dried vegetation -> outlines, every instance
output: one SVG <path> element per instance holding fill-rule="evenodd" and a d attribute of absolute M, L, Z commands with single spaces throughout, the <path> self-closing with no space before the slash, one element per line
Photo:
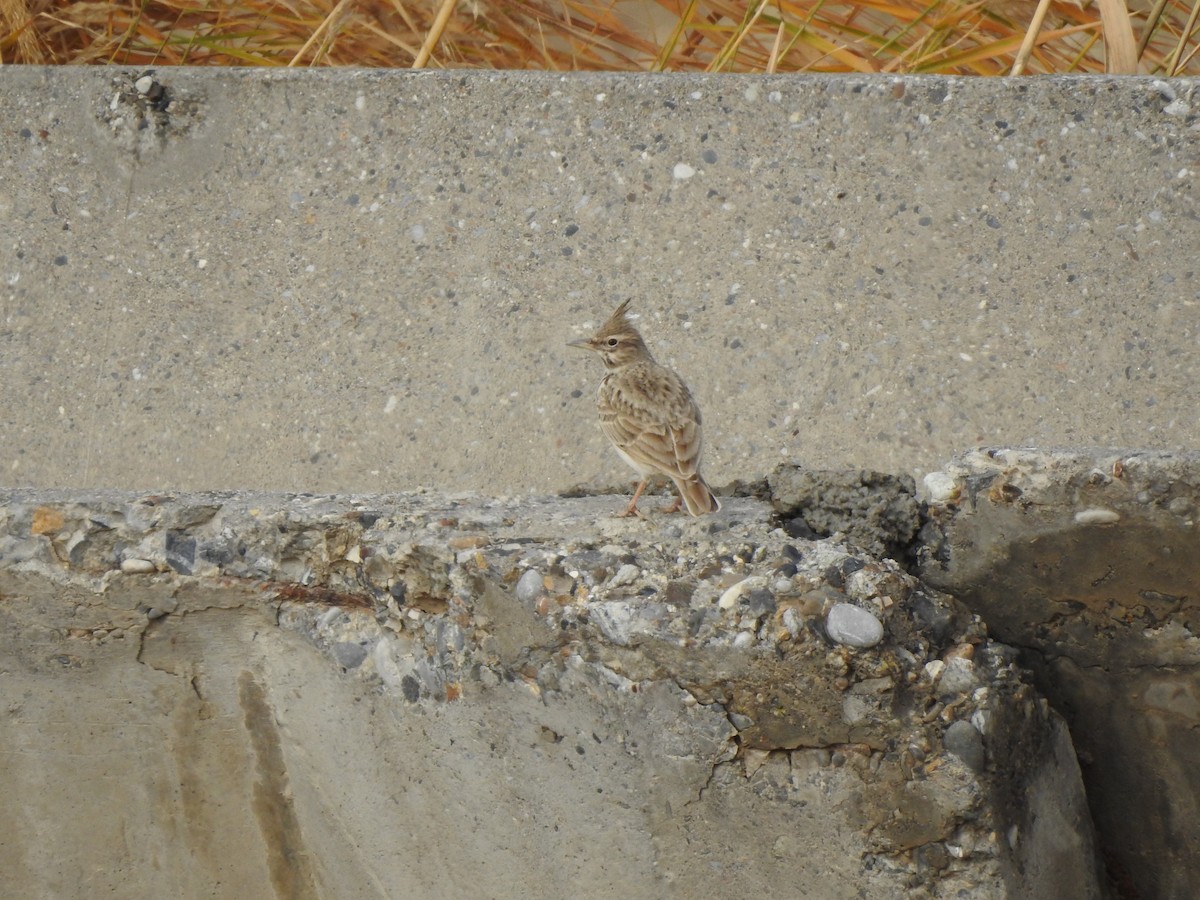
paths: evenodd
<path fill-rule="evenodd" d="M 930 73 L 976 75 L 1027 73 L 1093 73 L 1200 74 L 1199 0 L 935 0 L 799 0 L 465 0 L 117 0 L 0 0 L 0 62 L 35 64 L 104 63 L 132 66 L 200 65 L 343 66 L 636 71 Z"/>

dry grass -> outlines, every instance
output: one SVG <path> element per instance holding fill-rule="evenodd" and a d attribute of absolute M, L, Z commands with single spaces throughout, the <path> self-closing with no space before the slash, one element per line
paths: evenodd
<path fill-rule="evenodd" d="M 859 0 L 850 3 L 830 0 L 503 0 L 192 0 L 117 0 L 113 3 L 63 0 L 0 0 L 0 60 L 4 63 L 111 63 L 132 66 L 211 65 L 420 67 L 571 70 L 781 72 L 879 72 L 965 74 L 1140 72 L 1163 75 L 1200 73 L 1199 0 L 1151 0 L 1132 8 L 1123 0 Z"/>

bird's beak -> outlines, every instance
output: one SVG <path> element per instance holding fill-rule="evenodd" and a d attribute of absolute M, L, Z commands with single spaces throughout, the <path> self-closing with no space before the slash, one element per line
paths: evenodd
<path fill-rule="evenodd" d="M 590 339 L 583 338 L 571 341 L 567 343 L 567 346 L 578 347 L 584 349 L 591 349 Z"/>

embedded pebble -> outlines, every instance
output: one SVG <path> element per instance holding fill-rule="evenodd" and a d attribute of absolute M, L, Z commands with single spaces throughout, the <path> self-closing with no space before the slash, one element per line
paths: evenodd
<path fill-rule="evenodd" d="M 623 646 L 630 644 L 635 622 L 639 619 L 632 604 L 622 601 L 609 601 L 611 602 L 596 604 L 591 610 L 591 620 L 606 638 L 616 644 Z"/>
<path fill-rule="evenodd" d="M 328 629 L 332 624 L 345 617 L 344 611 L 337 607 L 331 607 L 319 616 L 316 622 L 317 629 Z"/>
<path fill-rule="evenodd" d="M 149 94 L 154 85 L 154 80 L 152 76 L 148 75 L 144 75 L 136 80 L 134 83 L 135 88 L 140 94 L 145 95 Z"/>
<path fill-rule="evenodd" d="M 973 771 L 980 772 L 986 767 L 986 756 L 982 735 L 969 721 L 960 720 L 950 724 L 943 737 L 943 744 L 946 750 L 958 758 Z"/>
<path fill-rule="evenodd" d="M 516 597 L 523 603 L 532 603 L 544 592 L 544 586 L 542 576 L 537 570 L 532 568 L 525 571 L 517 582 L 516 589 Z"/>
<path fill-rule="evenodd" d="M 619 586 L 631 584 L 635 582 L 641 573 L 640 569 L 635 565 L 626 563 L 622 565 L 618 570 L 609 583 L 609 586 Z"/>
<path fill-rule="evenodd" d="M 1163 109 L 1163 113 L 1170 116 L 1179 117 L 1185 117 L 1189 115 L 1191 111 L 1190 105 L 1181 98 L 1177 98 L 1166 105 Z"/>
<path fill-rule="evenodd" d="M 1151 82 L 1151 86 L 1167 101 L 1172 101 L 1176 99 L 1177 94 L 1175 89 L 1168 80 L 1157 79 Z"/>
<path fill-rule="evenodd" d="M 857 726 L 866 722 L 872 709 L 872 705 L 862 697 L 851 695 L 847 695 L 843 701 L 842 713 L 844 722 L 851 726 Z"/>
<path fill-rule="evenodd" d="M 1187 497 L 1175 497 L 1168 503 L 1167 507 L 1170 512 L 1176 515 L 1183 516 L 1189 513 L 1192 508 L 1192 503 Z"/>
<path fill-rule="evenodd" d="M 749 631 L 740 631 L 734 638 L 732 642 L 733 647 L 737 649 L 744 649 L 753 645 L 756 641 L 754 633 Z"/>
<path fill-rule="evenodd" d="M 357 668 L 367 657 L 368 651 L 362 644 L 355 642 L 338 642 L 333 644 L 331 650 L 339 665 L 349 670 Z"/>
<path fill-rule="evenodd" d="M 754 725 L 754 720 L 747 715 L 731 711 L 728 715 L 731 724 L 738 730 L 746 730 Z"/>
<path fill-rule="evenodd" d="M 1090 508 L 1076 513 L 1074 517 L 1074 523 L 1081 525 L 1095 525 L 1112 524 L 1120 521 L 1120 515 L 1116 512 L 1112 510 L 1101 508 Z"/>
<path fill-rule="evenodd" d="M 766 578 L 761 576 L 750 576 L 742 580 L 725 590 L 718 601 L 718 606 L 722 609 L 731 609 L 747 594 L 752 591 L 766 588 L 767 582 Z"/>
<path fill-rule="evenodd" d="M 974 664 L 971 660 L 961 657 L 952 657 L 947 660 L 938 680 L 938 688 L 940 693 L 944 694 L 953 693 L 959 694 L 971 692 L 979 683 Z"/>
<path fill-rule="evenodd" d="M 685 163 L 681 162 L 674 165 L 673 177 L 678 180 L 685 180 L 693 177 L 696 173 L 696 169 Z"/>
<path fill-rule="evenodd" d="M 778 837 L 772 845 L 772 855 L 778 859 L 790 859 L 807 852 L 806 846 L 797 836 L 790 834 L 785 834 Z"/>
<path fill-rule="evenodd" d="M 944 503 L 957 498 L 960 491 L 957 480 L 952 476 L 944 472 L 930 472 L 923 480 L 924 486 L 928 492 L 930 501 L 937 503 Z"/>
<path fill-rule="evenodd" d="M 765 588 L 756 588 L 747 593 L 747 613 L 754 618 L 759 618 L 774 613 L 777 608 L 777 603 L 773 594 Z"/>
<path fill-rule="evenodd" d="M 781 618 L 782 624 L 790 636 L 794 638 L 799 636 L 803 628 L 803 621 L 797 609 L 793 607 L 789 607 L 784 610 Z"/>
<path fill-rule="evenodd" d="M 833 606 L 826 617 L 826 631 L 830 639 L 847 646 L 862 648 L 873 647 L 881 641 L 883 636 L 883 627 L 881 622 L 870 612 L 852 604 L 838 603 Z"/>
<path fill-rule="evenodd" d="M 121 561 L 120 568 L 123 573 L 130 574 L 146 574 L 156 572 L 156 565 L 151 560 L 136 558 L 129 558 Z"/>

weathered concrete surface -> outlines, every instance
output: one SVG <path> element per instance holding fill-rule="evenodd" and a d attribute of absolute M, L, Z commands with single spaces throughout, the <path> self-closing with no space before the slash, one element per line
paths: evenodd
<path fill-rule="evenodd" d="M 716 517 L 616 521 L 617 498 L 510 502 L 423 494 L 338 498 L 200 494 L 169 496 L 38 491 L 0 496 L 0 747 L 7 777 L 0 795 L 0 861 L 8 892 L 25 897 L 614 897 L 1005 898 L 1102 896 L 1079 773 L 1064 725 L 967 609 L 885 562 L 834 543 L 794 540 L 770 524 L 764 503 L 731 497 Z"/>
<path fill-rule="evenodd" d="M 0 79 L 0 482 L 8 485 L 371 491 L 437 486 L 494 493 L 555 490 L 579 482 L 628 478 L 594 427 L 595 368 L 564 346 L 631 296 L 653 349 L 689 380 L 706 415 L 706 472 L 715 483 L 761 476 L 783 458 L 820 468 L 858 467 L 920 476 L 959 449 L 984 443 L 1119 444 L 1163 449 L 1200 446 L 1193 394 L 1197 354 L 1200 137 L 1196 81 L 1135 79 L 758 78 L 351 71 L 158 70 L 166 101 L 138 94 L 131 75 L 111 69 L 4 67 Z"/>
<path fill-rule="evenodd" d="M 1200 572 L 1196 520 L 1200 504 L 1200 455 L 1141 453 L 1111 450 L 1046 452 L 1014 448 L 968 453 L 928 479 L 931 520 L 922 537 L 922 578 L 954 593 L 987 621 L 995 637 L 1025 649 L 1023 660 L 1037 672 L 1039 688 L 1069 721 L 1110 872 L 1122 896 L 1132 898 L 1187 898 L 1200 896 L 1200 739 Z"/>
<path fill-rule="evenodd" d="M 900 560 L 905 559 L 922 524 L 921 512 L 915 484 L 911 478 L 866 471 L 813 471 L 791 464 L 781 464 L 767 478 L 767 489 L 773 508 L 783 521 L 783 528 L 795 537 L 839 536 L 872 554 Z"/>

